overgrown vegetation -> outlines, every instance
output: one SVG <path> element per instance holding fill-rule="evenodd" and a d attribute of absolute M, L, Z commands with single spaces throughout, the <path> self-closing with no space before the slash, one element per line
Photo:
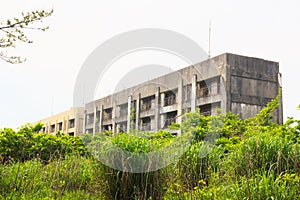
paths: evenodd
<path fill-rule="evenodd" d="M 72 137 L 61 134 L 53 135 L 38 133 L 39 128 L 28 125 L 23 126 L 17 131 L 10 129 L 1 130 L 0 137 L 0 158 L 2 163 L 0 167 L 0 198 L 5 199 L 181 199 L 297 199 L 300 195 L 300 120 L 288 119 L 285 124 L 281 125 L 272 122 L 272 113 L 279 104 L 279 97 L 272 102 L 255 117 L 245 120 L 240 120 L 237 115 L 231 114 L 204 117 L 197 112 L 186 114 L 184 122 L 179 125 L 174 123 L 173 128 L 181 129 L 183 134 L 192 134 L 194 138 L 189 147 L 176 162 L 156 171 L 140 173 L 123 172 L 104 165 L 88 149 L 101 140 L 103 149 L 108 141 L 120 148 L 129 152 L 140 153 L 146 153 L 161 149 L 174 143 L 177 138 L 166 132 L 162 131 L 148 135 L 144 133 L 120 134 L 113 136 L 109 134 L 99 134 L 93 138 L 87 134 L 81 137 Z M 216 140 L 208 145 L 205 140 L 208 136 Z M 107 155 L 113 160 L 114 153 L 107 148 Z M 87 142 L 90 146 L 84 146 Z"/>

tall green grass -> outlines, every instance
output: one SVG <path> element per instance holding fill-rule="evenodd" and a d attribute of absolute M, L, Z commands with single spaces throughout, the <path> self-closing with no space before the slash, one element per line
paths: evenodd
<path fill-rule="evenodd" d="M 24 162 L 11 163 L 4 165 L 0 165 L 0 197 L 4 199 L 43 199 L 45 198 L 54 199 L 65 196 L 74 197 L 93 197 L 102 198 L 106 187 L 106 184 L 102 172 L 97 163 L 90 158 L 85 158 L 81 156 L 71 156 L 61 159 L 52 160 L 49 164 L 43 164 L 40 160 L 36 159 Z"/>
<path fill-rule="evenodd" d="M 278 98 L 272 102 L 255 117 L 251 119 L 240 120 L 237 115 L 230 114 L 205 117 L 196 112 L 187 114 L 182 124 L 173 125 L 184 132 L 179 144 L 172 135 L 163 131 L 151 134 L 139 133 L 113 135 L 109 134 L 99 134 L 93 138 L 87 134 L 81 138 L 62 135 L 49 135 L 37 133 L 36 127 L 25 126 L 18 131 L 8 129 L 0 130 L 0 199 L 142 199 L 243 199 L 299 199 L 300 193 L 300 120 L 289 119 L 285 124 L 279 125 L 271 122 L 271 114 L 278 105 Z M 184 153 L 176 161 L 165 167 L 155 171 L 135 173 L 130 170 L 126 172 L 108 167 L 105 162 L 99 162 L 100 158 L 92 151 L 102 149 L 102 156 L 105 155 L 110 164 L 121 164 L 127 169 L 133 168 L 118 154 L 108 148 L 110 143 L 125 151 L 134 153 L 129 159 L 139 159 L 139 153 L 147 153 L 159 150 L 165 147 L 176 147 L 185 142 L 190 135 L 194 135 L 194 139 Z M 203 140 L 209 134 L 217 138 L 212 149 L 207 148 Z M 139 163 L 140 168 L 146 167 L 149 163 L 146 159 Z M 162 162 L 168 159 L 168 155 L 161 155 Z"/>

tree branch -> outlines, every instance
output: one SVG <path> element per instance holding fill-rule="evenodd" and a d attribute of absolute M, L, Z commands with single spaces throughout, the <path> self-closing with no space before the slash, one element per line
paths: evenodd
<path fill-rule="evenodd" d="M 5 48 L 11 47 L 15 47 L 15 45 L 18 41 L 26 43 L 32 43 L 32 41 L 28 39 L 24 32 L 22 31 L 27 30 L 40 30 L 44 31 L 48 29 L 50 27 L 36 27 L 28 26 L 38 22 L 42 22 L 43 18 L 45 18 L 51 16 L 53 12 L 53 10 L 48 11 L 42 10 L 40 11 L 35 11 L 26 13 L 26 14 L 22 13 L 22 15 L 21 19 L 15 18 L 12 20 L 7 20 L 4 24 L 4 22 L 0 23 L 0 32 L 4 33 L 4 35 L 0 40 L 0 48 L 4 49 Z M 0 58 L 5 61 L 11 63 L 15 64 L 16 63 L 20 63 L 23 61 L 19 58 L 21 57 L 13 56 L 7 56 L 7 53 L 4 53 L 0 51 Z"/>

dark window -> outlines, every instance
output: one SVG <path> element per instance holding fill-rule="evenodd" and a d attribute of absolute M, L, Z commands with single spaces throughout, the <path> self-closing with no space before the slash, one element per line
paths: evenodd
<path fill-rule="evenodd" d="M 70 119 L 69 122 L 69 128 L 74 128 L 75 126 L 75 119 Z"/>
<path fill-rule="evenodd" d="M 112 108 L 107 108 L 109 109 L 105 109 L 103 113 L 103 120 L 106 121 L 112 119 Z"/>
<path fill-rule="evenodd" d="M 167 113 L 166 120 L 163 128 L 168 128 L 168 126 L 172 125 L 173 121 L 175 124 L 177 117 L 177 111 L 173 111 L 175 112 L 171 112 Z"/>
<path fill-rule="evenodd" d="M 172 92 L 167 92 L 166 94 L 165 92 L 164 106 L 169 106 L 175 104 L 176 104 L 176 95 Z"/>
<path fill-rule="evenodd" d="M 74 132 L 70 132 L 72 133 L 69 133 L 69 136 L 74 136 Z"/>
<path fill-rule="evenodd" d="M 153 128 L 151 126 L 151 121 L 150 117 L 145 117 L 147 118 L 143 118 L 142 121 L 142 129 L 141 127 L 142 131 L 149 131 Z"/>
<path fill-rule="evenodd" d="M 143 112 L 148 111 L 154 108 L 155 106 L 155 96 L 149 96 L 151 97 L 147 97 L 143 99 L 142 100 L 141 111 Z"/>
<path fill-rule="evenodd" d="M 94 122 L 94 113 L 91 113 L 87 115 L 87 123 L 89 124 L 93 124 Z"/>
<path fill-rule="evenodd" d="M 55 131 L 55 124 L 52 124 L 50 127 L 50 133 L 56 132 Z"/>
<path fill-rule="evenodd" d="M 200 114 L 206 116 L 212 115 L 211 114 L 212 105 L 210 104 L 205 104 L 207 105 L 203 105 L 199 107 L 200 109 Z"/>
<path fill-rule="evenodd" d="M 63 128 L 63 125 L 61 121 L 60 123 L 56 124 L 58 125 L 58 129 L 60 132 Z"/>
<path fill-rule="evenodd" d="M 124 105 L 120 105 L 119 108 L 119 117 L 127 116 L 128 112 L 128 105 L 126 104 L 122 104 Z"/>

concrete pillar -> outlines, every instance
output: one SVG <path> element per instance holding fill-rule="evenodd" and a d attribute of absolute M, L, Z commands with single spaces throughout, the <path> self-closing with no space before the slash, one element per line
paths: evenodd
<path fill-rule="evenodd" d="M 163 128 L 165 123 L 166 117 L 166 115 L 165 114 L 161 114 L 160 117 L 160 128 Z M 161 93 L 160 96 L 160 104 L 161 108 L 165 106 L 164 105 L 165 93 Z"/>
<path fill-rule="evenodd" d="M 164 105 L 165 93 L 161 93 L 160 100 L 161 100 L 160 103 L 161 107 L 164 107 Z"/>
<path fill-rule="evenodd" d="M 83 124 L 83 133 L 86 133 L 86 123 L 87 119 L 85 118 L 87 118 L 86 114 L 86 110 L 84 110 Z M 69 116 L 68 118 L 68 130 L 69 128 Z"/>
<path fill-rule="evenodd" d="M 55 120 L 55 133 L 59 132 L 58 131 L 57 120 Z"/>
<path fill-rule="evenodd" d="M 68 134 L 69 126 L 69 115 L 67 118 L 66 124 L 66 128 L 65 133 Z"/>
<path fill-rule="evenodd" d="M 219 92 L 221 96 L 221 106 L 220 104 L 221 111 L 223 114 L 227 114 L 225 113 L 228 112 L 227 105 L 227 97 L 226 99 L 227 93 L 226 88 L 227 83 L 224 83 L 222 76 L 220 76 L 220 81 Z M 231 102 L 230 103 L 231 105 Z"/>
<path fill-rule="evenodd" d="M 103 110 L 103 105 L 101 105 L 100 110 L 99 123 L 99 132 L 102 132 L 103 118 L 103 112 L 104 108 Z"/>
<path fill-rule="evenodd" d="M 64 116 L 63 123 L 63 132 L 66 133 L 67 133 L 67 131 L 66 126 L 67 128 L 66 118 Z"/>
<path fill-rule="evenodd" d="M 140 101 L 141 97 L 141 94 L 139 94 L 136 102 L 136 118 L 135 127 L 136 125 L 135 130 L 138 130 L 139 132 L 140 117 L 140 103 L 141 99 Z"/>
<path fill-rule="evenodd" d="M 232 106 L 231 97 L 231 67 L 230 65 L 226 65 L 226 74 L 225 85 L 226 83 L 225 88 L 225 96 L 224 98 L 226 102 L 224 106 L 221 105 L 222 109 L 224 108 L 224 113 L 231 111 L 231 104 Z"/>
<path fill-rule="evenodd" d="M 277 123 L 282 124 L 283 124 L 283 98 L 282 96 L 284 95 L 281 95 L 280 100 L 280 105 L 278 109 L 278 115 L 277 119 L 278 117 Z M 282 74 L 280 73 L 278 73 L 278 89 L 277 89 L 279 92 L 279 89 L 282 90 Z M 277 94 L 278 96 L 278 93 Z"/>
<path fill-rule="evenodd" d="M 111 103 L 113 103 L 112 114 L 112 132 L 115 133 L 117 132 L 116 129 L 117 131 L 116 127 L 117 129 L 115 120 L 116 118 L 116 116 L 117 112 L 116 114 L 117 109 L 116 102 L 115 100 L 114 102 Z"/>
<path fill-rule="evenodd" d="M 196 110 L 197 93 L 197 75 L 193 75 L 192 80 L 192 84 L 191 99 L 191 110 L 192 112 Z"/>
<path fill-rule="evenodd" d="M 95 136 L 96 128 L 96 119 L 97 115 L 96 117 L 97 110 L 97 106 L 95 106 L 94 111 L 93 124 L 93 136 Z"/>
<path fill-rule="evenodd" d="M 74 136 L 78 136 L 78 132 L 79 122 L 79 117 L 77 113 L 75 111 L 74 113 Z"/>
<path fill-rule="evenodd" d="M 128 107 L 127 122 L 127 133 L 131 132 L 130 131 L 130 130 L 131 126 L 130 128 L 131 122 L 131 111 L 132 107 L 131 109 L 132 96 L 129 96 L 128 99 Z"/>
<path fill-rule="evenodd" d="M 182 122 L 182 116 L 181 116 L 183 113 L 183 80 L 180 78 L 178 81 L 178 87 L 177 102 L 177 113 L 178 119 L 177 117 L 177 122 L 180 123 Z M 181 135 L 181 131 L 179 129 L 178 135 Z"/>
<path fill-rule="evenodd" d="M 158 87 L 155 95 L 155 115 L 154 122 L 155 120 L 154 124 L 155 122 L 154 126 L 154 128 L 155 126 L 154 131 L 158 131 L 160 128 L 160 101 L 161 103 L 160 98 L 160 87 Z"/>
<path fill-rule="evenodd" d="M 46 126 L 46 131 L 45 132 L 49 134 L 50 132 L 49 126 L 49 122 L 47 122 L 45 126 Z"/>

